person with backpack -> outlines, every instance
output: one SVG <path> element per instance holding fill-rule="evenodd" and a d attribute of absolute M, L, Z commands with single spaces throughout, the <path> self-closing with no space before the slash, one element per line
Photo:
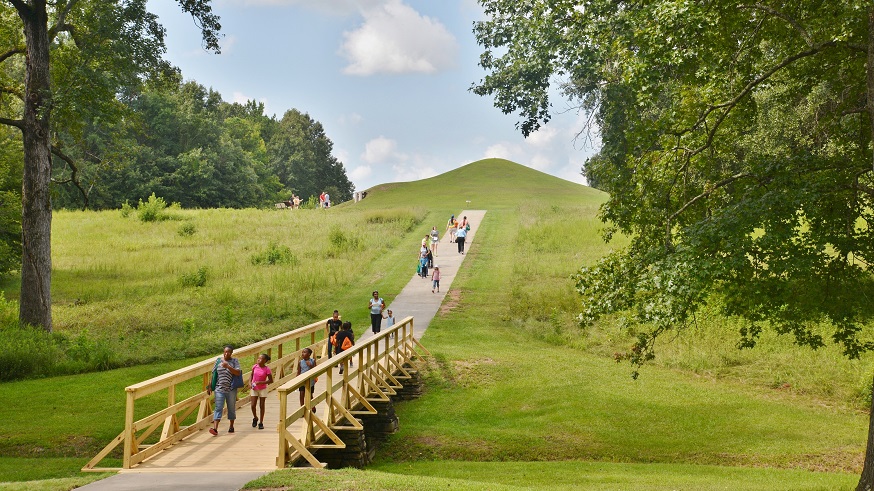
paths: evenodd
<path fill-rule="evenodd" d="M 338 310 L 334 310 L 333 313 L 332 318 L 328 319 L 326 326 L 328 330 L 327 338 L 329 343 L 328 350 L 328 357 L 331 358 L 333 349 L 331 345 L 332 345 L 334 340 L 334 335 L 340 330 L 342 323 Z"/>
<path fill-rule="evenodd" d="M 338 355 L 344 351 L 353 347 L 355 341 L 351 323 L 347 321 L 342 324 L 341 330 L 337 333 L 336 338 L 335 355 Z M 339 373 L 343 374 L 343 368 L 341 365 Z"/>

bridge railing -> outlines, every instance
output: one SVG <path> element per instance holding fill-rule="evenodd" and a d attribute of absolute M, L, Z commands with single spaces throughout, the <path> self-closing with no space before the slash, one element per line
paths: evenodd
<path fill-rule="evenodd" d="M 123 468 L 128 469 L 199 430 L 206 428 L 212 422 L 213 400 L 205 391 L 211 381 L 211 375 L 216 357 L 212 357 L 203 361 L 145 381 L 126 387 L 125 429 L 83 467 L 82 471 L 107 471 L 120 469 L 96 467 L 119 445 L 123 444 Z M 251 379 L 251 366 L 242 360 L 249 357 L 255 362 L 262 352 L 271 355 L 271 361 L 268 365 L 273 372 L 275 385 L 282 384 L 296 377 L 296 368 L 302 349 L 310 348 L 317 354 L 327 354 L 327 318 L 311 324 L 235 350 L 233 355 L 240 359 L 247 388 Z M 165 390 L 167 395 L 166 404 L 162 409 L 135 420 L 138 401 L 157 392 Z M 199 384 L 199 392 L 177 402 L 177 388 L 183 384 Z M 236 400 L 237 409 L 248 404 L 248 398 Z M 183 427 L 184 422 L 196 411 L 193 423 Z M 318 340 L 316 335 L 320 332 L 325 334 Z M 157 428 L 162 428 L 160 435 L 155 435 Z"/>
<path fill-rule="evenodd" d="M 278 469 L 303 458 L 315 468 L 326 467 L 312 452 L 325 448 L 345 448 L 345 443 L 336 435 L 336 430 L 349 429 L 364 430 L 355 416 L 378 413 L 372 402 L 386 401 L 402 387 L 401 380 L 412 378 L 416 369 L 423 361 L 422 353 L 430 354 L 413 336 L 413 316 L 407 318 L 330 359 L 323 358 L 317 366 L 277 388 L 280 399 Z M 289 397 L 293 402 L 302 387 L 304 391 L 304 404 L 296 409 L 290 407 Z M 311 390 L 317 378 L 325 381 L 324 389 Z M 311 410 L 324 401 L 326 410 L 317 414 Z M 343 367 L 343 374 L 334 371 L 338 365 Z M 304 424 L 294 428 L 299 420 Z"/>

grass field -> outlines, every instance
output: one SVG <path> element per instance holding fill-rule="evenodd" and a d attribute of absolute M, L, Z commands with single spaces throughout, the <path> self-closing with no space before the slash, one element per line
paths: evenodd
<path fill-rule="evenodd" d="M 757 350 L 738 352 L 734 347 L 735 321 L 708 315 L 658 350 L 658 358 L 633 382 L 628 365 L 613 363 L 612 354 L 630 343 L 616 318 L 582 330 L 574 320 L 579 307 L 570 274 L 623 242 L 603 244 L 595 214 L 603 194 L 505 161 L 489 159 L 425 181 L 379 186 L 364 201 L 324 210 L 183 210 L 177 220 L 146 224 L 116 212 L 65 212 L 55 215 L 55 317 L 58 331 L 109 346 L 116 370 L 3 383 L 0 435 L 0 479 L 67 490 L 79 467 L 122 428 L 124 387 L 216 352 L 223 342 L 244 343 L 325 317 L 336 307 L 361 332 L 367 318 L 363 300 L 374 287 L 391 300 L 411 276 L 413 252 L 421 236 L 435 224 L 442 231 L 448 215 L 464 208 L 489 210 L 452 289 L 456 304 L 433 321 L 423 341 L 435 355 L 423 398 L 397 405 L 402 429 L 378 454 L 378 461 L 367 471 L 275 473 L 252 485 L 299 489 L 677 489 L 851 489 L 860 469 L 867 427 L 872 358 L 848 362 L 833 348 L 810 353 L 781 338 L 766 336 Z M 253 264 L 251 258 L 273 245 L 295 258 L 270 266 Z M 186 286 L 182 277 L 207 269 L 204 286 Z M 76 395 L 61 406 L 57 386 Z M 177 233 L 185 222 L 196 225 L 193 236 Z M 16 284 L 6 284 L 6 295 L 14 297 Z M 51 465 L 33 466 L 35 457 Z"/>

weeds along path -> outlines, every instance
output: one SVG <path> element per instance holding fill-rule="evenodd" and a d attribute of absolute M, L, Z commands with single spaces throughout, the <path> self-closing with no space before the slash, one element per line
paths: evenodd
<path fill-rule="evenodd" d="M 445 230 L 440 230 L 441 236 L 437 249 L 437 254 L 434 260 L 434 266 L 441 269 L 440 292 L 432 293 L 432 284 L 430 276 L 426 279 L 419 276 L 415 273 L 418 247 L 410 250 L 410 269 L 412 276 L 410 281 L 387 308 L 392 310 L 397 319 L 414 316 L 414 336 L 420 340 L 428 326 L 437 313 L 447 294 L 457 273 L 462 266 L 466 254 L 459 254 L 455 243 L 450 243 L 448 235 Z M 478 229 L 486 213 L 486 210 L 463 210 L 456 216 L 460 219 L 466 216 L 471 228 L 467 235 L 465 243 L 465 251 L 469 251 Z M 359 339 L 364 340 L 374 336 L 369 326 Z"/>

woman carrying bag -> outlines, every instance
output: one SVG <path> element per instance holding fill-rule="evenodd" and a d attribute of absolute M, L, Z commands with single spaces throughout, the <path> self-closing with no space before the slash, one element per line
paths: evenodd
<path fill-rule="evenodd" d="M 242 370 L 238 359 L 232 357 L 234 347 L 226 345 L 223 351 L 223 356 L 215 360 L 211 387 L 206 388 L 208 396 L 211 391 L 215 391 L 215 407 L 213 415 L 213 427 L 208 431 L 214 436 L 218 436 L 218 428 L 225 404 L 227 404 L 228 419 L 230 423 L 228 433 L 235 433 L 234 424 L 236 417 L 235 408 L 238 389 L 243 387 Z"/>

